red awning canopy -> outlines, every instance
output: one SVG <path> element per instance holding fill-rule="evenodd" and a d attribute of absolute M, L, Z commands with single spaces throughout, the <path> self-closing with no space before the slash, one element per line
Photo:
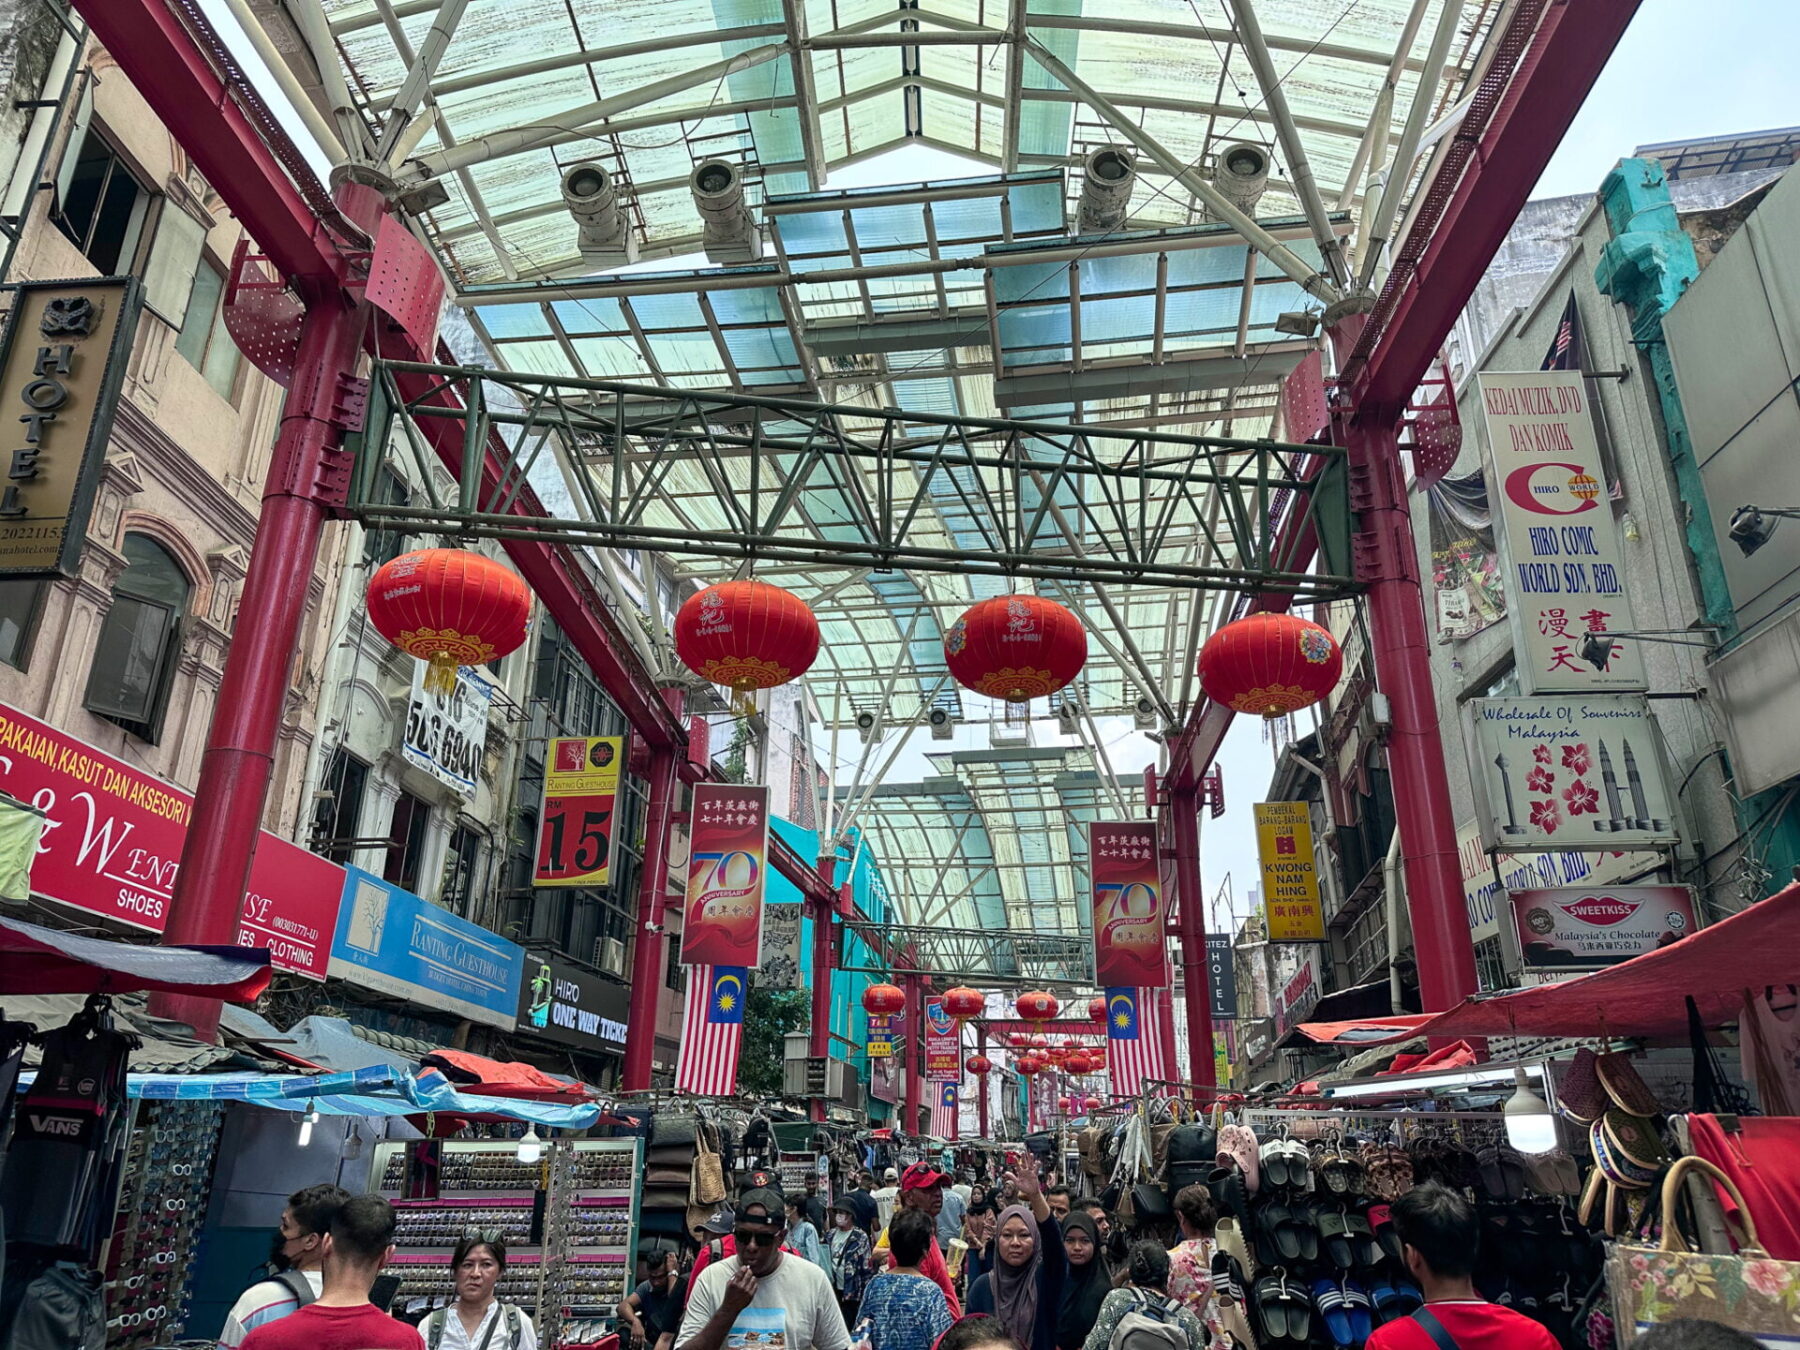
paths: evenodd
<path fill-rule="evenodd" d="M 193 995 L 240 1003 L 251 1003 L 268 987 L 272 974 L 268 949 L 231 946 L 148 946 L 86 937 L 0 916 L 0 992 L 42 994 L 162 992 Z"/>
<path fill-rule="evenodd" d="M 1711 1028 L 1736 1020 L 1746 990 L 1800 979 L 1800 883 L 1678 942 L 1602 971 L 1565 981 L 1466 1002 L 1437 1016 L 1369 1019 L 1353 1023 L 1302 1024 L 1302 1029 L 1316 1040 L 1345 1044 L 1379 1044 L 1422 1034 L 1444 1039 L 1501 1035 L 1665 1038 L 1685 1035 L 1688 1027 L 1687 998 L 1695 1000 L 1703 1024 Z"/>
<path fill-rule="evenodd" d="M 437 1069 L 460 1089 L 481 1095 L 547 1102 L 578 1103 L 588 1101 L 593 1094 L 584 1084 L 545 1073 L 529 1065 L 512 1061 L 504 1062 L 454 1049 L 438 1049 L 422 1057 L 422 1066 Z"/>

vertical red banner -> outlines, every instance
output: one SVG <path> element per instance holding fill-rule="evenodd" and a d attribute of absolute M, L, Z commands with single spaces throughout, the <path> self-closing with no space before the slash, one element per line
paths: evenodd
<path fill-rule="evenodd" d="M 760 966 L 769 812 L 768 787 L 701 784 L 695 788 L 691 820 L 688 880 L 681 955 L 683 965 Z"/>
<path fill-rule="evenodd" d="M 1161 987 L 1169 983 L 1163 930 L 1167 918 L 1153 823 L 1143 822 L 1095 822 L 1090 825 L 1089 850 L 1097 983 L 1103 986 L 1136 986 Z"/>

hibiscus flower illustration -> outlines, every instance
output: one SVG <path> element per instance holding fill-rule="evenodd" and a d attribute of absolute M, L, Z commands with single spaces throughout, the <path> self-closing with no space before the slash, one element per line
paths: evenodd
<path fill-rule="evenodd" d="M 1529 802 L 1530 812 L 1529 818 L 1532 826 L 1541 830 L 1546 834 L 1552 834 L 1557 830 L 1561 822 L 1560 811 L 1554 799 Z"/>
<path fill-rule="evenodd" d="M 1562 794 L 1562 798 L 1567 807 L 1568 815 L 1572 818 L 1587 813 L 1597 814 L 1598 806 L 1598 793 L 1596 789 L 1588 785 L 1578 777 Z"/>
<path fill-rule="evenodd" d="M 1591 768 L 1591 758 L 1586 745 L 1579 744 L 1565 745 L 1561 749 L 1561 760 L 1563 766 L 1570 769 L 1578 776 L 1585 774 Z"/>
<path fill-rule="evenodd" d="M 1552 791 L 1554 786 L 1554 775 L 1550 770 L 1541 766 L 1534 766 L 1527 775 L 1525 781 L 1527 790 L 1536 793 L 1548 793 Z"/>
<path fill-rule="evenodd" d="M 1543 764 L 1550 764 L 1552 760 L 1551 749 L 1545 745 L 1539 745 L 1533 748 L 1533 758 L 1536 763 Z"/>

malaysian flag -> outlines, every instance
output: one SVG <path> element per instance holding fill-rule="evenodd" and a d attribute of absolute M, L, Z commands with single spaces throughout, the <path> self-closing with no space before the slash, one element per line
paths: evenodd
<path fill-rule="evenodd" d="M 1571 290 L 1551 345 L 1547 351 L 1539 369 L 1546 371 L 1555 370 L 1562 371 L 1582 369 L 1584 364 L 1584 346 L 1582 338 L 1580 315 L 1573 289 Z"/>
<path fill-rule="evenodd" d="M 935 1137 L 953 1141 L 957 1139 L 958 1091 L 955 1083 L 941 1083 L 934 1085 L 936 1089 L 931 1109 L 930 1132 Z"/>
<path fill-rule="evenodd" d="M 1133 1096 L 1142 1085 L 1154 1080 L 1166 1080 L 1169 1076 L 1163 1063 L 1161 1039 L 1157 1032 L 1158 1003 L 1153 989 L 1141 987 L 1108 987 L 1105 992 L 1107 1015 L 1109 1072 L 1114 1095 Z"/>
<path fill-rule="evenodd" d="M 742 1038 L 747 968 L 701 965 L 689 968 L 675 1089 L 709 1097 L 735 1094 Z"/>

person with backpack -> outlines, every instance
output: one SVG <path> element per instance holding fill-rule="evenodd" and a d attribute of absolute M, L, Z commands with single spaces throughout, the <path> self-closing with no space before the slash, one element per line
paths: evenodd
<path fill-rule="evenodd" d="M 888 1228 L 894 1265 L 876 1274 L 867 1287 L 855 1316 L 853 1342 L 866 1340 L 872 1350 L 930 1350 L 954 1321 L 942 1290 L 918 1269 L 932 1241 L 933 1220 L 920 1209 L 897 1210 Z"/>
<path fill-rule="evenodd" d="M 1209 1350 L 1210 1337 L 1199 1319 L 1168 1292 L 1170 1256 L 1157 1241 L 1143 1240 L 1133 1244 L 1128 1255 L 1128 1284 L 1107 1294 L 1083 1350 Z"/>
<path fill-rule="evenodd" d="M 1052 1213 L 1040 1184 L 1030 1164 L 1015 1179 L 1021 1203 L 1011 1204 L 1001 1212 L 995 1234 L 992 1268 L 971 1285 L 968 1312 L 992 1314 L 1024 1350 L 1056 1350 L 1056 1333 L 1067 1269 L 1061 1229 Z"/>
<path fill-rule="evenodd" d="M 506 1267 L 506 1246 L 499 1230 L 471 1230 L 454 1246 L 451 1264 L 456 1303 L 428 1314 L 421 1327 L 427 1350 L 537 1350 L 537 1336 L 531 1318 L 515 1305 L 499 1302 L 494 1290 Z"/>
<path fill-rule="evenodd" d="M 316 1301 L 322 1292 L 325 1239 L 336 1211 L 351 1197 L 348 1191 L 331 1183 L 306 1187 L 290 1195 L 282 1213 L 272 1246 L 270 1265 L 274 1274 L 251 1285 L 232 1305 L 218 1339 L 219 1350 L 238 1350 L 250 1331 L 286 1316 Z"/>
<path fill-rule="evenodd" d="M 1068 1273 L 1063 1290 L 1057 1324 L 1056 1343 L 1058 1350 L 1082 1350 L 1097 1319 L 1104 1299 L 1113 1289 L 1112 1278 L 1101 1251 L 1098 1224 L 1088 1212 L 1075 1211 L 1062 1221 L 1062 1230 Z"/>

